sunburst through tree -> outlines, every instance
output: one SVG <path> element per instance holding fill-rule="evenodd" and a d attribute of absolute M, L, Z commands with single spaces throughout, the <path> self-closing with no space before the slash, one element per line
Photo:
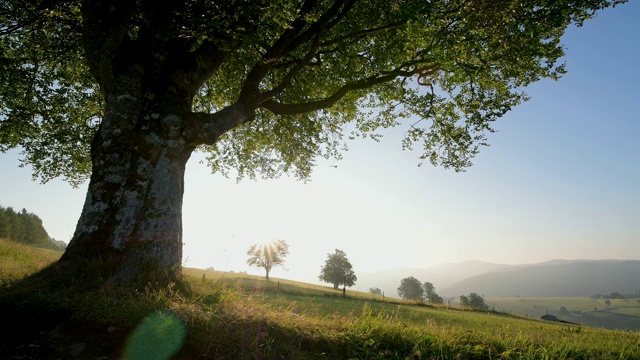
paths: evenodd
<path fill-rule="evenodd" d="M 268 243 L 251 245 L 246 254 L 250 256 L 246 263 L 251 266 L 265 269 L 266 275 L 266 280 L 269 280 L 269 275 L 272 268 L 278 266 L 283 266 L 285 257 L 289 254 L 289 247 L 285 240 L 275 240 Z"/>

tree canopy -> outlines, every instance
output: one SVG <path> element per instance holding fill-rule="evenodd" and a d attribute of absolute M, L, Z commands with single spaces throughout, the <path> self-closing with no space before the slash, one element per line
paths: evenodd
<path fill-rule="evenodd" d="M 383 291 L 380 288 L 376 287 L 372 287 L 368 289 L 370 294 L 379 295 L 383 295 Z"/>
<path fill-rule="evenodd" d="M 565 72 L 561 36 L 570 24 L 580 25 L 601 9 L 624 2 L 620 0 L 525 1 L 521 0 L 401 0 L 379 1 L 368 0 L 226 1 L 200 0 L 171 1 L 159 6 L 156 0 L 7 0 L 0 4 L 0 152 L 19 147 L 23 163 L 33 167 L 35 177 L 44 181 L 61 176 L 74 185 L 90 177 L 86 200 L 73 237 L 59 263 L 76 266 L 86 260 L 103 263 L 105 270 L 98 278 L 138 281 L 145 273 L 172 279 L 180 273 L 182 261 L 182 202 L 186 164 L 194 151 L 205 151 L 212 170 L 228 176 L 273 178 L 289 173 L 306 180 L 318 157 L 339 159 L 349 137 L 380 137 L 377 130 L 402 124 L 406 130 L 403 148 L 422 147 L 420 160 L 462 172 L 486 142 L 493 123 L 526 98 L 524 87 L 543 78 L 557 79 Z"/>
<path fill-rule="evenodd" d="M 344 285 L 350 287 L 354 285 L 357 280 L 357 277 L 354 272 L 351 264 L 347 257 L 345 252 L 335 248 L 335 252 L 327 254 L 327 259 L 321 269 L 321 273 L 319 276 L 319 280 L 324 282 L 333 284 L 335 290 L 341 285 Z"/>
<path fill-rule="evenodd" d="M 438 295 L 435 289 L 435 286 L 430 282 L 426 282 L 422 284 L 424 301 L 428 301 L 427 302 L 439 304 L 444 302 L 444 299 Z"/>
<path fill-rule="evenodd" d="M 277 240 L 264 244 L 252 244 L 247 252 L 249 257 L 247 261 L 248 265 L 264 269 L 266 273 L 266 279 L 269 280 L 269 275 L 273 267 L 282 266 L 284 263 L 285 259 L 289 252 L 289 247 L 285 240 Z"/>
<path fill-rule="evenodd" d="M 214 171 L 227 174 L 234 169 L 239 177 L 274 177 L 290 171 L 302 179 L 309 176 L 316 156 L 340 158 L 345 136 L 376 136 L 375 129 L 403 124 L 408 127 L 404 147 L 422 146 L 421 159 L 459 170 L 467 166 L 492 129 L 490 124 L 526 98 L 523 87 L 542 78 L 557 78 L 565 71 L 560 37 L 570 23 L 581 24 L 599 9 L 625 1 L 584 0 L 578 1 L 435 1 L 413 0 L 377 2 L 365 1 L 177 1 L 163 7 L 150 0 L 79 1 L 75 0 L 3 1 L 0 17 L 0 71 L 4 80 L 0 86 L 0 151 L 21 147 L 25 162 L 33 166 L 35 176 L 45 181 L 60 175 L 75 184 L 85 179 L 91 171 L 90 144 L 104 115 L 105 96 L 114 90 L 116 78 L 129 70 L 144 72 L 145 92 L 153 103 L 181 96 L 194 108 L 190 115 L 196 123 L 194 143 L 209 153 L 208 160 Z M 213 123 L 205 114 L 215 114 L 240 102 L 252 112 L 234 124 Z M 219 126 L 221 130 L 207 138 L 205 126 Z M 153 87 L 166 92 L 161 97 Z"/>
<path fill-rule="evenodd" d="M 484 298 L 480 295 L 473 292 L 468 295 L 469 296 L 463 295 L 460 296 L 460 303 L 462 306 L 469 307 L 476 310 L 488 310 L 489 306 L 485 302 Z"/>
<path fill-rule="evenodd" d="M 397 290 L 398 294 L 402 299 L 411 300 L 422 300 L 423 296 L 423 288 L 421 282 L 417 279 L 412 276 L 402 279 L 400 284 Z"/>

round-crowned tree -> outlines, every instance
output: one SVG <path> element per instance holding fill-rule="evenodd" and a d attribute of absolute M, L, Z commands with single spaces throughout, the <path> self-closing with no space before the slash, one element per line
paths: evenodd
<path fill-rule="evenodd" d="M 285 240 L 277 240 L 264 244 L 252 244 L 247 252 L 249 257 L 247 261 L 248 265 L 264 269 L 266 273 L 265 277 L 267 281 L 270 280 L 269 275 L 273 267 L 283 266 L 285 259 L 289 252 L 289 247 Z"/>
<path fill-rule="evenodd" d="M 334 289 L 338 289 L 340 285 L 344 285 L 350 287 L 354 285 L 357 280 L 357 277 L 354 272 L 352 266 L 345 253 L 341 250 L 335 249 L 336 252 L 327 254 L 327 259 L 321 269 L 321 272 L 319 276 L 319 280 L 324 282 L 333 284 Z"/>
<path fill-rule="evenodd" d="M 412 276 L 400 280 L 402 281 L 397 289 L 398 294 L 402 299 L 411 300 L 422 300 L 423 296 L 423 288 L 421 282 L 417 279 Z"/>

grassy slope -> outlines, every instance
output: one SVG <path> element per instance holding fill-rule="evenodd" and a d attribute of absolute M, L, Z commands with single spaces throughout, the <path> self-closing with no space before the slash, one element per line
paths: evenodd
<path fill-rule="evenodd" d="M 64 359 L 78 351 L 82 358 L 136 358 L 141 355 L 161 359 L 161 351 L 172 352 L 168 345 L 175 343 L 178 349 L 176 359 L 348 359 L 538 359 L 547 357 L 557 359 L 640 359 L 638 333 L 612 331 L 551 323 L 501 314 L 490 314 L 439 307 L 421 306 L 403 301 L 387 301 L 369 294 L 347 291 L 347 298 L 331 288 L 278 279 L 267 282 L 255 276 L 190 269 L 186 269 L 184 282 L 163 288 L 149 284 L 134 291 L 123 292 L 116 288 L 105 287 L 80 294 L 69 284 L 44 293 L 34 291 L 30 297 L 22 297 L 18 307 L 10 294 L 20 286 L 28 291 L 30 284 L 16 284 L 4 288 L 0 301 L 0 311 L 14 331 L 0 342 L 0 358 L 50 358 L 55 354 Z M 2 260 L 0 267 L 12 263 Z M 10 258 L 25 258 L 15 253 Z M 6 243 L 0 243 L 3 255 Z M 185 332 L 184 344 L 179 341 Z M 31 249 L 17 250 L 31 253 Z M 23 276 L 23 272 L 11 276 Z"/>
<path fill-rule="evenodd" d="M 26 245 L 13 242 L 0 238 L 0 285 L 18 280 L 41 269 L 60 258 L 63 252 L 27 246 Z"/>

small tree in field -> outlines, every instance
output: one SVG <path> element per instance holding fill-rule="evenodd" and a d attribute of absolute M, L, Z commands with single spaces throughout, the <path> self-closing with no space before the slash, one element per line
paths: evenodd
<path fill-rule="evenodd" d="M 382 295 L 382 290 L 376 287 L 373 287 L 369 289 L 369 293 L 371 294 L 378 295 Z"/>
<path fill-rule="evenodd" d="M 421 282 L 417 279 L 411 276 L 401 280 L 401 283 L 397 290 L 398 291 L 398 295 L 407 300 L 421 300 L 423 295 L 423 290 Z"/>
<path fill-rule="evenodd" d="M 246 254 L 250 256 L 247 262 L 248 265 L 260 268 L 264 268 L 266 272 L 266 280 L 269 280 L 269 274 L 273 267 L 284 265 L 284 258 L 289 254 L 288 245 L 284 240 L 276 240 L 267 244 L 252 244 Z"/>
<path fill-rule="evenodd" d="M 327 254 L 327 259 L 324 266 L 321 269 L 321 273 L 319 276 L 319 280 L 333 284 L 334 289 L 338 289 L 339 285 L 353 286 L 357 280 L 357 277 L 354 272 L 351 264 L 342 250 L 335 249 L 335 253 L 331 254 Z"/>
<path fill-rule="evenodd" d="M 475 310 L 488 310 L 489 306 L 485 302 L 484 298 L 478 294 L 473 292 L 466 296 L 464 295 L 460 296 L 460 304 L 465 307 L 469 307 Z"/>
<path fill-rule="evenodd" d="M 426 282 L 422 284 L 423 292 L 423 299 L 428 302 L 436 304 L 437 303 L 443 303 L 443 298 L 438 295 L 435 290 L 435 288 L 433 284 L 429 282 Z"/>
<path fill-rule="evenodd" d="M 621 293 L 617 292 L 613 292 L 608 296 L 612 299 L 624 299 L 624 297 Z"/>

